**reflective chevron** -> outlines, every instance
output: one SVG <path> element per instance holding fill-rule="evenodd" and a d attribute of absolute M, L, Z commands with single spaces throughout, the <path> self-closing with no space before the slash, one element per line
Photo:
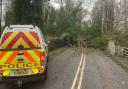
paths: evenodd
<path fill-rule="evenodd" d="M 9 49 L 13 48 L 17 48 L 17 46 L 22 45 L 25 47 L 23 48 L 31 48 L 40 47 L 41 46 L 40 43 L 39 38 L 37 34 L 38 33 L 32 32 L 9 32 L 5 33 L 0 44 L 0 48 L 5 48 Z"/>

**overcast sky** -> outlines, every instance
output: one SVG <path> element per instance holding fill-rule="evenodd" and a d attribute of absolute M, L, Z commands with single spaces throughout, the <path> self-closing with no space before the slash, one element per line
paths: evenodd
<path fill-rule="evenodd" d="M 85 16 L 86 17 L 82 20 L 85 21 L 90 20 L 91 19 L 90 15 L 91 17 L 91 12 L 94 5 L 94 3 L 98 0 L 83 0 L 83 8 L 87 10 L 88 10 L 89 14 Z M 52 6 L 56 9 L 59 9 L 60 8 L 60 4 L 58 3 L 61 3 L 57 1 L 59 0 L 51 0 L 50 2 Z M 76 1 L 78 0 L 74 0 L 72 1 Z"/>
<path fill-rule="evenodd" d="M 84 4 L 83 2 L 83 8 L 87 9 L 89 12 L 92 10 L 93 6 L 96 1 L 97 0 L 83 0 Z M 59 3 L 61 3 L 59 1 L 61 0 L 51 0 L 50 2 L 56 10 L 57 9 L 61 6 L 60 5 Z M 74 0 L 72 1 L 76 1 L 78 0 Z"/>

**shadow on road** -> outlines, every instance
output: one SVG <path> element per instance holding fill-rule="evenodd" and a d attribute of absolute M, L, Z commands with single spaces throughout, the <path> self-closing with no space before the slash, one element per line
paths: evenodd
<path fill-rule="evenodd" d="M 23 84 L 22 89 L 35 89 L 42 88 L 40 87 L 46 84 L 46 81 L 40 81 L 36 82 L 31 82 Z"/>
<path fill-rule="evenodd" d="M 18 85 L 12 84 L 3 84 L 5 83 L 0 84 L 0 85 L 2 88 L 3 89 L 38 89 L 42 86 L 45 85 L 46 81 L 40 81 L 36 82 L 32 82 L 24 83 L 20 88 L 16 86 Z"/>

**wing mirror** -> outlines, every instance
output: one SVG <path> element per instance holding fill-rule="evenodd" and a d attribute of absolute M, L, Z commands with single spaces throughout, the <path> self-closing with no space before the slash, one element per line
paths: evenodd
<path fill-rule="evenodd" d="M 49 40 L 45 42 L 48 44 L 51 42 Z"/>

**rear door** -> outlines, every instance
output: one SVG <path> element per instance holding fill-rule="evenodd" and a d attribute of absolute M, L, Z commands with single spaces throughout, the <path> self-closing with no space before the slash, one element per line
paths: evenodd
<path fill-rule="evenodd" d="M 2 71 L 2 75 L 5 76 L 21 76 L 26 75 L 37 74 L 39 72 L 40 64 L 40 60 L 41 46 L 40 42 L 39 37 L 36 32 L 5 32 L 7 33 L 3 33 L 3 35 L 1 39 L 0 46 L 0 71 Z"/>

